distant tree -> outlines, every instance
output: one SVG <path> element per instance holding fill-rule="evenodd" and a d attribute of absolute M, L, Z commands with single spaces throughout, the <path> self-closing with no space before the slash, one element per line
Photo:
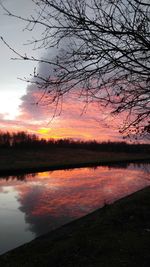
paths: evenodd
<path fill-rule="evenodd" d="M 15 147 L 31 147 L 31 148 L 36 145 L 39 145 L 40 141 L 37 135 L 33 134 L 27 134 L 29 133 L 22 131 L 18 131 L 20 132 L 16 132 L 12 133 L 12 146 Z"/>
<path fill-rule="evenodd" d="M 35 71 L 33 82 L 43 90 L 41 101 L 47 101 L 47 103 L 55 103 L 57 107 L 62 100 L 64 95 L 75 90 L 81 95 L 87 104 L 93 101 L 97 101 L 105 107 L 110 107 L 111 113 L 116 115 L 122 113 L 126 114 L 121 131 L 132 135 L 137 134 L 149 136 L 150 132 L 150 4 L 149 0 L 31 0 L 35 5 L 37 13 L 28 18 L 24 18 L 12 13 L 3 7 L 8 15 L 21 19 L 28 23 L 26 29 L 31 31 L 35 29 L 39 26 L 43 31 L 40 37 L 30 42 L 37 49 L 43 48 L 47 49 L 56 48 L 57 54 L 54 59 L 47 58 L 39 59 L 22 55 L 12 49 L 22 60 L 31 60 L 48 64 L 50 69 L 49 75 L 45 77 Z"/>
<path fill-rule="evenodd" d="M 12 138 L 11 134 L 7 131 L 8 132 L 4 132 L 0 131 L 0 147 L 10 147 L 12 142 Z"/>

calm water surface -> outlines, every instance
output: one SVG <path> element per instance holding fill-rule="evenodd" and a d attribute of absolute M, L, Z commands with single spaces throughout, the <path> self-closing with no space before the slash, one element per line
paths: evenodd
<path fill-rule="evenodd" d="M 90 168 L 86 168 L 48 172 L 18 176 L 4 177 L 0 178 L 0 255 L 7 251 L 27 242 L 28 242 L 36 237 L 84 215 L 108 203 L 111 203 L 118 199 L 130 194 L 149 185 L 150 185 L 150 164 L 135 165 L 131 164 L 127 166 L 105 167 L 99 167 L 95 169 Z"/>

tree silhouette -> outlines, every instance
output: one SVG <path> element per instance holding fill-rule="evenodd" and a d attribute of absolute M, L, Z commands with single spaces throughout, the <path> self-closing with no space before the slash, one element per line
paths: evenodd
<path fill-rule="evenodd" d="M 24 18 L 12 13 L 3 6 L 8 16 L 16 17 L 27 22 L 26 30 L 34 31 L 38 26 L 43 30 L 40 37 L 30 42 L 35 48 L 39 49 L 44 48 L 49 50 L 55 48 L 55 57 L 38 59 L 25 55 L 21 55 L 13 49 L 3 40 L 22 60 L 31 60 L 43 63 L 48 64 L 50 70 L 47 78 L 34 70 L 32 82 L 44 90 L 40 100 L 49 103 L 55 103 L 57 108 L 64 95 L 76 91 L 81 98 L 87 103 L 94 101 L 98 102 L 105 107 L 110 108 L 112 114 L 117 115 L 124 112 L 125 116 L 121 132 L 133 135 L 137 134 L 149 136 L 150 132 L 150 26 L 150 5 L 149 0 L 32 0 L 37 8 L 35 14 L 28 18 Z"/>

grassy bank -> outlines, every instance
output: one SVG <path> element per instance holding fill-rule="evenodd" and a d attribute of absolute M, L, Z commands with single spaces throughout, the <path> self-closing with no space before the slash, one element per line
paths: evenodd
<path fill-rule="evenodd" d="M 33 266 L 70 267 L 109 267 L 107 266 L 116 267 L 139 267 L 149 267 L 150 263 L 150 255 L 149 251 L 150 243 L 150 186 L 125 198 L 92 213 L 84 217 L 62 227 L 25 245 L 5 254 L 0 257 L 0 266 L 19 267 Z"/>
<path fill-rule="evenodd" d="M 102 152 L 86 150 L 81 149 L 61 148 L 54 148 L 56 149 L 47 150 L 35 149 L 37 150 L 25 149 L 20 150 L 18 149 L 15 150 L 11 149 L 0 149 L 0 175 L 8 175 L 20 173 L 34 172 L 50 170 L 70 168 L 77 167 L 91 166 L 121 162 L 129 162 L 145 160 L 150 160 L 150 155 L 146 154 L 119 153 L 109 152 Z"/>

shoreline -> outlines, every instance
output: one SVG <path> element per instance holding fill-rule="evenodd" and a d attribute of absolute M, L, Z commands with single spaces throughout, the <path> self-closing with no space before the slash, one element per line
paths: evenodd
<path fill-rule="evenodd" d="M 30 242 L 6 253 L 0 256 L 0 264 L 3 266 L 23 267 L 28 266 L 45 266 L 58 267 L 63 266 L 68 267 L 72 266 L 79 267 L 96 267 L 100 266 L 103 267 L 109 266 L 113 267 L 136 266 L 141 266 L 148 267 L 150 263 L 150 256 L 149 252 L 150 240 L 150 212 L 149 208 L 150 200 L 150 186 L 114 202 L 113 204 L 107 205 L 87 215 L 69 223 L 57 229 L 37 238 Z"/>
<path fill-rule="evenodd" d="M 21 150 L 19 149 L 14 150 L 4 149 L 0 150 L 0 163 L 1 161 L 0 170 L 0 176 L 6 176 L 26 174 L 33 172 L 34 173 L 39 172 L 59 170 L 76 168 L 89 167 L 106 166 L 106 165 L 110 166 L 116 164 L 128 164 L 132 162 L 135 163 L 146 162 L 150 162 L 150 156 L 148 152 L 142 153 L 116 152 L 118 151 L 113 152 L 95 151 L 91 150 L 67 148 L 56 148 L 51 150 L 47 149 L 39 150 L 40 149 L 34 150 L 25 149 Z"/>
<path fill-rule="evenodd" d="M 3 175 L 6 176 L 13 176 L 17 175 L 35 173 L 40 172 L 51 171 L 64 170 L 77 168 L 92 167 L 109 166 L 113 166 L 117 164 L 121 164 L 140 163 L 150 163 L 150 156 L 144 157 L 134 157 L 130 159 L 125 158 L 123 159 L 118 160 L 118 158 L 109 160 L 105 159 L 98 161 L 94 161 L 78 163 L 59 164 L 55 164 L 47 166 L 43 166 L 25 167 L 4 169 L 0 169 L 0 179 Z"/>

